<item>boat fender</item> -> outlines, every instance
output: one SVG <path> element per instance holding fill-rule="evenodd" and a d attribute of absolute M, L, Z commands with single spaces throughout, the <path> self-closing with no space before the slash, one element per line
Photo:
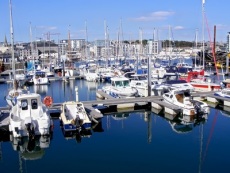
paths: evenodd
<path fill-rule="evenodd" d="M 44 104 L 48 107 L 49 107 L 53 104 L 53 100 L 51 96 L 46 96 L 43 101 Z"/>
<path fill-rule="evenodd" d="M 227 88 L 230 88 L 230 83 L 228 83 L 227 86 Z"/>

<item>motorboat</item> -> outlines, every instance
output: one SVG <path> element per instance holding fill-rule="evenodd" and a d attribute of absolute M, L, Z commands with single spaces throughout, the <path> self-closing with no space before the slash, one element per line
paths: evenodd
<path fill-rule="evenodd" d="M 180 62 L 176 64 L 176 67 L 179 68 L 185 68 L 192 69 L 193 68 L 192 65 L 189 64 L 185 62 Z"/>
<path fill-rule="evenodd" d="M 139 97 L 140 96 L 144 97 L 148 96 L 148 83 L 147 76 L 144 74 L 133 74 L 135 75 L 130 75 L 132 76 L 132 80 L 130 82 L 130 86 L 138 90 Z"/>
<path fill-rule="evenodd" d="M 103 86 L 102 89 L 102 91 L 110 95 L 115 98 L 130 97 L 134 97 L 138 96 L 138 90 L 130 86 L 130 82 L 128 78 L 121 76 L 117 76 L 119 77 L 112 77 L 111 80 L 111 84 Z"/>
<path fill-rule="evenodd" d="M 9 122 L 9 131 L 12 133 L 13 137 L 20 137 L 27 136 L 32 137 L 38 135 L 50 135 L 52 126 L 53 124 L 52 120 L 50 116 L 47 112 L 48 110 L 46 106 L 42 103 L 41 99 L 41 95 L 36 93 L 29 93 L 25 94 L 22 94 L 18 96 L 16 100 L 16 104 L 11 109 L 9 117 L 10 117 Z"/>
<path fill-rule="evenodd" d="M 42 71 L 36 71 L 32 79 L 35 86 L 36 85 L 43 85 L 50 84 L 50 82 L 47 76 L 46 77 L 46 73 Z"/>
<path fill-rule="evenodd" d="M 86 73 L 83 75 L 85 75 L 85 79 L 88 81 L 93 82 L 99 81 L 100 79 L 100 77 L 97 72 L 96 69 L 87 69 Z"/>
<path fill-rule="evenodd" d="M 209 109 L 208 105 L 204 102 L 192 99 L 190 92 L 190 90 L 181 88 L 179 88 L 171 90 L 167 93 L 163 94 L 163 100 L 166 102 L 176 106 L 180 107 L 183 115 L 189 115 L 204 114 L 208 114 L 210 110 Z"/>
<path fill-rule="evenodd" d="M 161 85 L 165 85 L 172 89 L 179 88 L 187 89 L 191 91 L 189 92 L 194 92 L 195 90 L 195 89 L 192 84 L 189 83 L 185 80 L 180 79 L 176 80 L 169 80 L 162 83 Z"/>
<path fill-rule="evenodd" d="M 90 129 L 92 123 L 86 111 L 82 102 L 70 101 L 66 102 L 64 102 L 61 107 L 61 113 L 60 118 L 61 122 L 64 132 L 75 131 L 80 128 L 83 129 Z"/>
<path fill-rule="evenodd" d="M 112 69 L 109 67 L 105 68 L 107 67 L 100 67 L 102 68 L 98 68 L 98 72 L 102 81 L 106 82 L 110 82 L 111 78 L 112 77 L 116 75 L 116 72 Z"/>
<path fill-rule="evenodd" d="M 215 92 L 214 95 L 217 96 L 223 97 L 226 98 L 230 98 L 230 88 L 224 88 L 220 90 Z"/>

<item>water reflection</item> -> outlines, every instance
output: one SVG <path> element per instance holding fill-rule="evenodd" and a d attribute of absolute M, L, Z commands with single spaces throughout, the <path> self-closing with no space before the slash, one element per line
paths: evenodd
<path fill-rule="evenodd" d="M 92 134 L 92 130 L 94 132 L 104 132 L 104 130 L 102 126 L 102 122 L 100 121 L 97 123 L 93 123 L 91 129 L 86 129 L 80 128 L 76 130 L 72 131 L 65 131 L 63 128 L 62 124 L 60 122 L 60 127 L 62 131 L 62 133 L 65 139 L 75 139 L 77 143 L 81 143 L 82 139 L 85 138 L 90 138 Z"/>
<path fill-rule="evenodd" d="M 18 151 L 22 159 L 27 160 L 34 160 L 41 159 L 45 153 L 45 149 L 49 147 L 51 138 L 51 136 L 36 136 L 33 138 L 26 137 L 20 138 L 13 138 L 11 134 L 10 138 L 12 145 L 13 149 L 16 151 Z"/>
<path fill-rule="evenodd" d="M 34 92 L 40 94 L 42 96 L 46 96 L 46 95 L 48 92 L 48 85 L 33 85 L 34 89 Z"/>
<path fill-rule="evenodd" d="M 110 116 L 115 120 L 122 120 L 127 119 L 130 115 L 130 113 L 128 112 L 117 112 L 119 113 L 115 113 Z"/>
<path fill-rule="evenodd" d="M 208 119 L 207 114 L 203 115 L 196 115 L 192 116 L 186 115 L 180 115 L 176 116 L 172 119 L 167 119 L 168 115 L 165 115 L 165 117 L 168 121 L 171 126 L 172 130 L 177 133 L 180 134 L 184 134 L 190 132 L 197 126 L 201 124 L 203 124 L 208 121 L 206 120 Z"/>

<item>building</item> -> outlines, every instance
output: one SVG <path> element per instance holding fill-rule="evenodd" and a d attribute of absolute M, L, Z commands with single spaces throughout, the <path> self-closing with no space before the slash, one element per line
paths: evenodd
<path fill-rule="evenodd" d="M 148 54 L 152 54 L 155 55 L 159 54 L 159 53 L 162 49 L 162 41 L 158 40 L 154 41 L 155 40 L 151 39 L 149 41 L 148 39 L 147 46 Z"/>

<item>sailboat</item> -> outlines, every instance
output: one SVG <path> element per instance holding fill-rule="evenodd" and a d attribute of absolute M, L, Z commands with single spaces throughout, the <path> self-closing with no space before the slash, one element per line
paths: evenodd
<path fill-rule="evenodd" d="M 8 95 L 5 97 L 5 101 L 6 100 L 8 105 L 11 107 L 15 105 L 15 101 L 17 97 L 21 94 L 26 92 L 26 90 L 19 87 L 19 82 L 16 80 L 15 75 L 16 77 L 15 73 L 16 75 L 15 65 L 14 48 L 14 37 L 13 26 L 12 11 L 12 7 L 11 0 L 9 0 L 10 12 L 10 26 L 11 42 L 11 47 L 12 61 L 12 65 L 13 79 L 12 77 L 13 83 L 13 87 L 10 91 L 9 89 Z"/>

